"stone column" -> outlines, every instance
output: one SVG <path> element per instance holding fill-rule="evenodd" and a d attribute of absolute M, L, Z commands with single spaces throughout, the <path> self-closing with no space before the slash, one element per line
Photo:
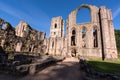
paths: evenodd
<path fill-rule="evenodd" d="M 31 48 L 31 52 L 34 52 L 34 45 L 32 45 Z"/>
<path fill-rule="evenodd" d="M 108 18 L 109 31 L 111 32 L 109 32 L 110 36 L 110 44 L 111 42 L 110 48 L 111 46 L 110 56 L 108 57 L 116 59 L 118 56 L 117 55 L 117 51 L 115 38 L 114 27 L 112 20 L 112 15 L 111 10 L 107 10 Z"/>
<path fill-rule="evenodd" d="M 112 20 L 112 15 L 111 10 L 107 10 L 108 18 L 108 22 L 110 33 L 109 32 L 110 36 L 111 41 L 110 39 L 111 47 L 112 49 L 116 49 L 116 44 L 114 31 L 114 26 Z"/>
<path fill-rule="evenodd" d="M 90 49 L 90 47 L 91 49 L 93 44 L 91 43 L 92 41 L 92 31 L 90 27 L 87 27 L 86 30 L 86 48 Z"/>
<path fill-rule="evenodd" d="M 105 57 L 106 59 L 108 57 L 110 46 L 111 42 L 110 44 L 110 38 L 109 31 L 108 22 L 107 11 L 106 7 L 102 6 L 104 7 L 101 7 L 100 11 L 101 19 L 101 24 L 103 37 L 103 44 Z"/>
<path fill-rule="evenodd" d="M 34 75 L 36 71 L 36 66 L 35 65 L 31 65 L 29 68 L 29 73 L 30 75 Z"/>
<path fill-rule="evenodd" d="M 97 29 L 97 38 L 98 44 L 98 48 L 101 48 L 101 38 L 100 34 L 101 36 L 100 30 L 100 26 L 98 24 Z"/>

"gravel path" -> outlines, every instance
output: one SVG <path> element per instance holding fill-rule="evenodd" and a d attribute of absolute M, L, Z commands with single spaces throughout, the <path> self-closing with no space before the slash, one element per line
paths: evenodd
<path fill-rule="evenodd" d="M 2 75 L 0 75 L 0 80 L 83 80 L 82 75 L 83 77 L 83 73 L 81 72 L 80 71 L 78 61 L 77 59 L 71 59 L 67 58 L 65 61 L 61 62 L 58 63 L 54 65 L 44 69 L 44 70 L 38 72 L 37 74 L 33 75 L 29 75 L 21 78 L 8 76 L 9 77 L 6 77 Z"/>

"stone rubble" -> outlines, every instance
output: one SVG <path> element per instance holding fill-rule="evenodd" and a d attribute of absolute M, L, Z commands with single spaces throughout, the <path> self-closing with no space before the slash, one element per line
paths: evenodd
<path fill-rule="evenodd" d="M 2 47 L 5 50 L 3 51 L 10 52 L 22 52 L 37 53 L 35 54 L 40 53 L 44 53 L 45 49 L 44 51 L 45 48 L 43 42 L 44 44 L 45 35 L 47 35 L 43 32 L 38 31 L 32 28 L 31 27 L 31 26 L 24 21 L 21 21 L 16 28 L 12 27 L 11 24 L 2 19 L 0 19 L 0 43 Z M 3 28 L 4 26 L 4 30 Z"/>

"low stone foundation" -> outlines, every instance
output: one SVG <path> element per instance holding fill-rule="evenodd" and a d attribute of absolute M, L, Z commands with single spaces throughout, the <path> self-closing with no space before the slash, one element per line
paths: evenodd
<path fill-rule="evenodd" d="M 64 58 L 60 57 L 56 58 L 49 56 L 44 55 L 38 56 L 23 55 L 22 54 L 20 55 L 15 56 L 14 60 L 7 60 L 6 62 L 2 63 L 0 63 L 0 73 L 4 74 L 8 74 L 17 76 L 21 76 L 24 75 L 24 76 L 28 74 L 32 75 L 45 68 L 51 65 L 64 60 Z"/>

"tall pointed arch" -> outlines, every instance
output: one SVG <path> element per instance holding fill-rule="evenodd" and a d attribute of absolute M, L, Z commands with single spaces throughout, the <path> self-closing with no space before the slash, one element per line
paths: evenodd
<path fill-rule="evenodd" d="M 82 28 L 82 47 L 85 48 L 86 46 L 86 32 L 87 30 L 85 26 L 83 27 Z"/>
<path fill-rule="evenodd" d="M 94 26 L 92 31 L 93 37 L 93 47 L 96 48 L 98 47 L 98 31 L 97 26 Z"/>
<path fill-rule="evenodd" d="M 76 31 L 74 27 L 71 32 L 72 32 L 71 37 L 71 46 L 76 46 Z"/>
<path fill-rule="evenodd" d="M 92 22 L 92 10 L 90 5 L 84 4 L 80 6 L 81 7 L 76 8 L 76 22 L 77 24 L 85 22 Z"/>

